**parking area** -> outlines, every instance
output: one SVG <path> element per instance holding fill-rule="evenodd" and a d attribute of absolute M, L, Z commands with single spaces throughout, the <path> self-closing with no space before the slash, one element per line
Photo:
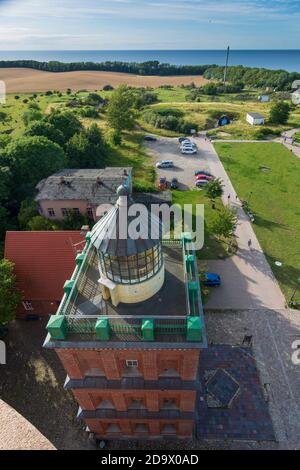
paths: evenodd
<path fill-rule="evenodd" d="M 150 154 L 154 159 L 154 163 L 163 160 L 171 160 L 175 163 L 173 168 L 157 168 L 157 173 L 158 177 L 166 177 L 169 183 L 174 176 L 179 180 L 179 189 L 184 190 L 195 188 L 195 178 L 194 174 L 196 170 L 203 169 L 209 169 L 205 155 L 205 153 L 198 149 L 198 153 L 194 155 L 182 155 L 180 151 L 179 144 L 177 138 L 158 137 L 156 142 L 146 142 L 145 144 L 148 149 Z M 196 142 L 193 138 L 192 141 Z"/>

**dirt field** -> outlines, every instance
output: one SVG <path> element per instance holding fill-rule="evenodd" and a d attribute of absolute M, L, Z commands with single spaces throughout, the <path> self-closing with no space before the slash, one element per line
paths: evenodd
<path fill-rule="evenodd" d="M 168 76 L 164 77 L 154 76 L 142 76 L 122 73 L 94 71 L 84 71 L 53 73 L 24 68 L 8 68 L 6 69 L 0 69 L 0 79 L 6 83 L 6 88 L 8 93 L 42 92 L 49 90 L 54 90 L 65 91 L 68 87 L 75 91 L 82 89 L 91 90 L 100 89 L 105 85 L 109 84 L 115 87 L 121 84 L 126 84 L 132 86 L 142 86 L 157 87 L 165 84 L 174 85 L 189 84 L 193 82 L 200 86 L 208 81 L 201 76 Z"/>

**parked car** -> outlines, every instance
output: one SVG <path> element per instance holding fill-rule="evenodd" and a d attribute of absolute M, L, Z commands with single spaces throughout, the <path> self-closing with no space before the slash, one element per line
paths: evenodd
<path fill-rule="evenodd" d="M 214 180 L 214 177 L 213 176 L 209 176 L 205 174 L 199 174 L 196 176 L 196 180 L 205 179 L 208 181 L 210 181 Z"/>
<path fill-rule="evenodd" d="M 156 165 L 157 168 L 170 168 L 174 166 L 174 164 L 172 160 L 164 160 L 157 162 Z"/>
<path fill-rule="evenodd" d="M 164 177 L 160 177 L 158 183 L 158 188 L 161 190 L 163 190 L 167 189 L 167 179 Z"/>
<path fill-rule="evenodd" d="M 191 140 L 189 138 L 185 137 L 180 137 L 179 136 L 178 141 L 181 145 L 182 142 L 191 142 Z"/>
<path fill-rule="evenodd" d="M 202 283 L 206 286 L 212 286 L 210 287 L 220 286 L 221 284 L 221 279 L 220 275 L 214 273 L 210 273 L 206 272 L 203 277 Z"/>
<path fill-rule="evenodd" d="M 153 142 L 157 141 L 157 138 L 154 136 L 150 135 L 146 135 L 145 137 L 144 135 L 144 140 L 147 141 Z"/>
<path fill-rule="evenodd" d="M 190 155 L 197 154 L 197 149 L 194 147 L 184 147 L 181 149 L 181 153 L 183 154 Z"/>
<path fill-rule="evenodd" d="M 171 189 L 178 189 L 178 179 L 175 177 L 173 177 L 171 181 L 171 186 L 170 184 Z"/>
<path fill-rule="evenodd" d="M 204 179 L 198 179 L 200 180 L 196 180 L 195 185 L 198 187 L 203 187 L 207 185 L 208 184 L 208 180 Z"/>
<path fill-rule="evenodd" d="M 195 176 L 200 175 L 198 174 L 203 174 L 207 176 L 213 176 L 209 171 L 205 170 L 196 170 L 195 172 Z"/>

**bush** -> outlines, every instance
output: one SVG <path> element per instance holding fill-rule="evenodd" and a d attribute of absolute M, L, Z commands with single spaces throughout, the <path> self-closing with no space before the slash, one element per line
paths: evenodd
<path fill-rule="evenodd" d="M 275 124 L 286 124 L 289 118 L 290 112 L 290 106 L 288 103 L 284 102 L 277 102 L 273 104 L 273 105 L 270 112 L 270 122 L 274 123 Z"/>
<path fill-rule="evenodd" d="M 111 140 L 112 144 L 116 146 L 120 146 L 122 142 L 122 137 L 120 132 L 118 131 L 114 131 L 111 136 Z"/>
<path fill-rule="evenodd" d="M 134 181 L 133 184 L 133 191 L 136 192 L 155 192 L 156 190 L 154 183 L 149 182 L 145 181 L 139 182 L 141 181 Z"/>
<path fill-rule="evenodd" d="M 99 117 L 99 113 L 98 110 L 91 106 L 86 106 L 82 108 L 79 111 L 80 116 L 84 118 L 91 118 L 96 119 Z"/>
<path fill-rule="evenodd" d="M 279 136 L 281 135 L 281 131 L 277 129 L 273 129 L 266 127 L 265 127 L 258 130 L 255 135 L 256 139 L 263 139 L 269 136 Z"/>
<path fill-rule="evenodd" d="M 143 117 L 145 122 L 159 129 L 163 129 L 176 132 L 186 133 L 190 133 L 191 130 L 194 129 L 198 132 L 198 124 L 194 122 L 184 120 L 181 116 L 184 114 L 179 110 L 173 109 L 164 109 L 162 110 L 149 110 L 144 113 Z"/>
<path fill-rule="evenodd" d="M 110 85 L 106 85 L 104 86 L 103 87 L 103 91 L 113 91 L 114 89 L 114 87 Z"/>

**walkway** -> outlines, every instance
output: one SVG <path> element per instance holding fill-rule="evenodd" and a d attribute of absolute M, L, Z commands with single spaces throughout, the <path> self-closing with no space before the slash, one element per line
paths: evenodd
<path fill-rule="evenodd" d="M 207 166 L 215 176 L 222 179 L 224 186 L 223 203 L 237 209 L 238 221 L 238 225 L 236 231 L 238 246 L 238 251 L 236 255 L 230 258 L 208 262 L 208 266 L 211 271 L 220 273 L 223 280 L 223 285 L 209 300 L 206 307 L 216 309 L 258 309 L 262 308 L 281 309 L 285 307 L 285 299 L 267 261 L 250 222 L 242 208 L 240 202 L 237 198 L 236 192 L 211 142 L 203 135 L 196 139 L 199 148 L 201 159 L 204 159 Z M 251 249 L 248 245 L 249 240 L 251 240 Z"/>

